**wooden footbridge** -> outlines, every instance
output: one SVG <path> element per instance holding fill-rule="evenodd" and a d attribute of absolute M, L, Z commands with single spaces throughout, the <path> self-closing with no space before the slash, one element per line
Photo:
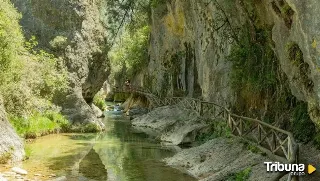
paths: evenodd
<path fill-rule="evenodd" d="M 234 114 L 228 109 L 215 103 L 192 98 L 180 97 L 170 97 L 160 98 L 148 91 L 142 88 L 130 88 L 130 92 L 144 95 L 149 101 L 151 110 L 153 108 L 170 105 L 179 105 L 184 108 L 196 111 L 200 116 L 218 121 L 225 121 L 233 134 L 233 135 L 241 137 L 247 141 L 254 144 L 267 154 L 271 158 L 284 163 L 292 163 L 290 164 L 298 163 L 299 159 L 299 147 L 294 138 L 292 133 L 269 124 L 260 120 Z M 299 176 L 291 176 L 289 173 L 288 180 L 298 180 Z M 286 172 L 279 175 L 277 180 L 287 174 Z"/>

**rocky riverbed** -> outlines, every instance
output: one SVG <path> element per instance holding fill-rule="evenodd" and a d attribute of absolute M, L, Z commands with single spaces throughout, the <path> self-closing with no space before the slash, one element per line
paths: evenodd
<path fill-rule="evenodd" d="M 10 166 L 6 166 L 3 166 L 4 168 L 0 170 L 6 170 L 1 173 L 0 174 L 0 181 L 37 181 L 41 180 L 58 181 L 63 181 L 67 179 L 64 177 L 57 177 L 57 175 L 55 174 L 44 175 L 39 173 L 36 173 L 32 175 L 28 174 L 28 171 L 18 167 L 14 167 L 10 168 Z"/>

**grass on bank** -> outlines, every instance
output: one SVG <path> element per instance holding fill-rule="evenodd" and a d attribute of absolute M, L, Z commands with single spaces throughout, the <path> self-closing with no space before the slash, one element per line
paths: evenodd
<path fill-rule="evenodd" d="M 12 116 L 10 117 L 10 121 L 13 126 L 19 135 L 25 138 L 34 138 L 52 133 L 61 132 L 59 131 L 65 132 L 70 126 L 68 120 L 62 115 L 58 112 L 51 111 L 47 111 L 43 113 L 36 112 L 29 117 L 27 118 Z"/>
<path fill-rule="evenodd" d="M 43 113 L 35 113 L 31 116 L 27 118 L 12 116 L 10 117 L 10 121 L 17 133 L 22 137 L 28 139 L 34 139 L 38 137 L 50 134 L 63 132 L 64 133 L 70 132 L 79 133 L 94 133 L 102 131 L 98 124 L 92 123 L 75 125 L 71 125 L 67 119 L 62 115 L 58 112 L 51 111 L 47 111 Z"/>

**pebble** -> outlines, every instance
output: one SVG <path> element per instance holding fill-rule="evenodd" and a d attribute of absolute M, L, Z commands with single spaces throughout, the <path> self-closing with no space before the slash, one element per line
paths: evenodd
<path fill-rule="evenodd" d="M 18 179 L 24 179 L 24 177 L 20 175 L 16 175 L 15 178 Z"/>
<path fill-rule="evenodd" d="M 0 175 L 0 181 L 8 181 L 8 180 Z"/>
<path fill-rule="evenodd" d="M 25 170 L 17 167 L 13 167 L 11 170 L 16 173 L 19 174 L 23 175 L 27 175 L 29 173 Z"/>
<path fill-rule="evenodd" d="M 62 177 L 55 178 L 55 179 L 49 181 L 67 181 L 67 180 L 66 176 L 62 176 Z"/>
<path fill-rule="evenodd" d="M 37 174 L 39 173 L 35 174 L 33 175 L 35 176 L 41 176 L 41 174 Z"/>
<path fill-rule="evenodd" d="M 4 172 L 3 175 L 5 177 L 13 177 L 17 174 L 14 172 Z"/>

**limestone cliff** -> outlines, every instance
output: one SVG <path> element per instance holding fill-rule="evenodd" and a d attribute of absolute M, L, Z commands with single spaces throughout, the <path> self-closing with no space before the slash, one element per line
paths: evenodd
<path fill-rule="evenodd" d="M 253 114 L 255 109 L 257 117 L 264 117 L 267 111 L 275 109 L 277 105 L 288 105 L 294 109 L 295 104 L 289 103 L 291 99 L 307 103 L 309 116 L 315 124 L 319 126 L 320 107 L 319 57 L 320 48 L 319 41 L 319 24 L 316 17 L 320 7 L 320 3 L 315 0 L 308 1 L 290 0 L 269 0 L 265 1 L 239 0 L 226 1 L 222 0 L 205 1 L 187 0 L 174 0 L 160 2 L 152 11 L 152 29 L 149 52 L 150 60 L 143 84 L 153 86 L 153 91 L 163 95 L 185 95 L 202 98 L 230 107 L 243 107 Z M 233 61 L 229 61 L 231 54 L 235 57 L 248 57 L 248 53 L 255 61 L 244 61 L 237 64 Z M 271 112 L 279 118 L 283 116 L 282 108 Z M 260 81 L 256 79 L 261 79 L 260 83 L 266 84 L 251 89 L 252 85 Z M 250 46 L 246 46 L 243 39 L 247 34 L 249 38 L 246 40 Z M 274 100 L 284 99 L 276 104 Z M 242 74 L 250 74 L 254 72 L 251 77 Z M 236 50 L 238 54 L 234 56 Z"/>
<path fill-rule="evenodd" d="M 23 158 L 25 153 L 24 152 L 23 144 L 21 139 L 20 138 L 16 133 L 10 124 L 6 116 L 7 116 L 1 101 L 0 99 L 0 149 L 0 160 L 3 164 L 7 161 L 21 161 Z"/>
<path fill-rule="evenodd" d="M 104 0 L 81 0 L 77 1 L 71 0 L 57 0 L 53 1 L 47 0 L 33 0 L 29 1 L 21 0 L 12 0 L 15 6 L 22 14 L 21 24 L 26 37 L 36 36 L 40 47 L 45 49 L 62 58 L 69 72 L 70 89 L 67 94 L 59 95 L 56 100 L 64 108 L 63 111 L 73 122 L 80 123 L 94 122 L 95 116 L 93 111 L 89 105 L 92 103 L 93 97 L 101 88 L 108 75 L 108 63 L 106 55 L 107 49 L 107 40 L 106 30 L 104 26 L 103 18 L 104 10 L 102 9 Z"/>

